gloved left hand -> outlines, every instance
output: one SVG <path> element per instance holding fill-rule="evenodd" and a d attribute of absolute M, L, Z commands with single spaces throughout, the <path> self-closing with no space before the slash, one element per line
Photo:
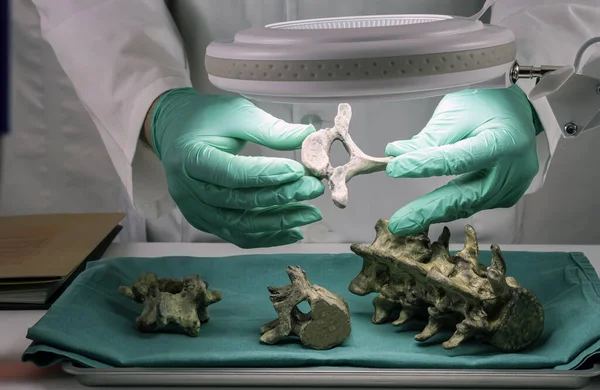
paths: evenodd
<path fill-rule="evenodd" d="M 386 148 L 386 155 L 396 157 L 386 168 L 388 176 L 396 178 L 419 178 L 439 176 L 462 175 L 447 184 L 406 205 L 396 212 L 389 220 L 389 229 L 393 234 L 403 236 L 425 231 L 430 225 L 466 218 L 482 210 L 514 206 L 526 191 L 538 171 L 538 163 L 535 137 L 542 129 L 536 114 L 522 90 L 516 86 L 504 89 L 467 90 L 446 95 L 439 104 L 425 128 L 412 139 L 390 143 Z"/>
<path fill-rule="evenodd" d="M 287 123 L 262 110 L 244 98 L 222 95 L 203 95 L 191 88 L 170 90 L 157 100 L 151 116 L 150 135 L 155 153 L 162 162 L 165 170 L 169 192 L 185 218 L 195 228 L 215 235 L 242 248 L 279 246 L 299 241 L 304 237 L 298 227 L 322 220 L 321 212 L 314 206 L 298 202 L 316 198 L 324 193 L 324 185 L 316 178 L 306 175 L 304 167 L 295 160 L 280 158 L 241 156 L 237 155 L 249 141 L 277 150 L 292 150 L 300 148 L 304 138 L 317 130 L 312 126 Z"/>

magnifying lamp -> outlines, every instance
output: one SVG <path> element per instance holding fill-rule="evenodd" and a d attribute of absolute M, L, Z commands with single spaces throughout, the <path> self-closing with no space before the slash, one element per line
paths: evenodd
<path fill-rule="evenodd" d="M 332 102 L 372 99 L 398 100 L 437 96 L 468 88 L 501 88 L 509 86 L 520 78 L 538 78 L 557 67 L 522 67 L 516 61 L 515 36 L 510 30 L 499 26 L 485 24 L 478 20 L 482 13 L 470 18 L 442 15 L 387 15 L 329 18 L 293 21 L 271 24 L 258 28 L 251 28 L 238 32 L 233 39 L 211 43 L 206 49 L 205 66 L 211 83 L 221 89 L 240 94 L 251 99 L 285 103 Z"/>
<path fill-rule="evenodd" d="M 205 65 L 210 82 L 220 89 L 236 93 L 253 100 L 286 103 L 340 103 L 333 127 L 320 130 L 307 137 L 303 142 L 301 160 L 305 167 L 317 178 L 327 180 L 335 206 L 345 209 L 348 199 L 347 182 L 354 176 L 384 170 L 392 157 L 377 158 L 366 155 L 353 142 L 348 133 L 348 126 L 351 116 L 350 102 L 364 100 L 400 100 L 439 96 L 464 89 L 505 88 L 517 82 L 519 78 L 539 79 L 547 73 L 560 69 L 552 66 L 520 66 L 516 60 L 516 45 L 514 33 L 507 28 L 482 23 L 479 19 L 495 0 L 487 0 L 479 13 L 469 18 L 444 15 L 414 14 L 326 18 L 283 22 L 240 31 L 230 40 L 213 42 L 206 48 Z M 332 143 L 340 140 L 350 155 L 350 161 L 343 166 L 333 167 L 328 156 Z"/>

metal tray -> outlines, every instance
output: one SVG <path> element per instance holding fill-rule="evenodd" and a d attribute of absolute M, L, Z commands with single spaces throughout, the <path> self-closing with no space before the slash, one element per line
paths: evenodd
<path fill-rule="evenodd" d="M 101 369 L 77 367 L 71 363 L 63 363 L 63 370 L 67 373 L 75 376 L 78 382 L 85 386 L 142 386 L 146 387 L 161 386 L 227 387 L 289 387 L 408 388 L 510 388 L 579 389 L 586 385 L 595 377 L 600 376 L 600 365 L 595 365 L 592 369 L 567 371 L 549 370 L 480 370 L 400 369 L 306 368 L 260 369 L 230 368 L 121 368 Z"/>

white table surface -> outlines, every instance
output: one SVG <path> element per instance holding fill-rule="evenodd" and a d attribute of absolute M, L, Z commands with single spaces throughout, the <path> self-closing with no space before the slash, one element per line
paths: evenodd
<path fill-rule="evenodd" d="M 137 244 L 114 244 L 105 252 L 104 258 L 117 257 L 135 257 L 184 256 L 213 257 L 245 254 L 290 253 L 341 253 L 350 252 L 348 244 L 296 244 L 283 247 L 248 250 L 243 250 L 228 244 L 174 244 L 141 243 Z M 34 325 L 43 315 L 45 311 L 0 311 L 0 368 L 3 364 L 14 363 L 14 372 L 27 369 L 32 369 L 31 364 L 17 364 L 21 355 L 31 342 L 25 338 L 28 328 Z M 37 370 L 24 374 L 28 378 L 9 381 L 0 379 L 0 390 L 25 390 L 60 389 L 68 390 L 75 389 L 92 389 L 81 385 L 73 378 L 55 369 Z M 600 274 L 600 246 L 543 246 L 531 245 L 525 246 L 501 245 L 503 251 L 550 251 L 583 252 Z M 600 378 L 585 389 L 600 389 Z M 462 245 L 451 246 L 452 250 L 461 249 Z M 481 244 L 482 251 L 490 246 Z"/>

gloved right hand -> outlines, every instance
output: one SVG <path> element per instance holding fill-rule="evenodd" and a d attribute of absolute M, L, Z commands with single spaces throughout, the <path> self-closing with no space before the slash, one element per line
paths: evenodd
<path fill-rule="evenodd" d="M 298 202 L 314 199 L 324 193 L 324 186 L 318 179 L 306 175 L 304 167 L 297 161 L 281 158 L 237 156 L 248 141 L 277 150 L 292 150 L 300 148 L 304 139 L 316 130 L 312 125 L 289 124 L 263 111 L 244 98 L 221 95 L 202 95 L 190 87 L 168 91 L 157 100 L 150 117 L 150 139 L 155 152 L 163 164 L 170 194 L 186 219 L 196 229 L 213 234 L 242 248 L 270 247 L 294 243 L 304 238 L 299 227 L 322 220 L 321 212 L 314 206 Z"/>
<path fill-rule="evenodd" d="M 539 169 L 535 136 L 544 129 L 525 94 L 516 84 L 508 88 L 467 90 L 447 94 L 441 101 L 424 129 L 410 140 L 397 141 L 386 145 L 386 155 L 396 157 L 386 168 L 388 176 L 398 178 L 421 178 L 437 176 L 459 176 L 443 186 L 403 206 L 389 219 L 389 229 L 393 234 L 403 236 L 425 231 L 432 224 L 447 222 L 469 217 L 480 211 L 514 206 L 525 193 Z"/>

